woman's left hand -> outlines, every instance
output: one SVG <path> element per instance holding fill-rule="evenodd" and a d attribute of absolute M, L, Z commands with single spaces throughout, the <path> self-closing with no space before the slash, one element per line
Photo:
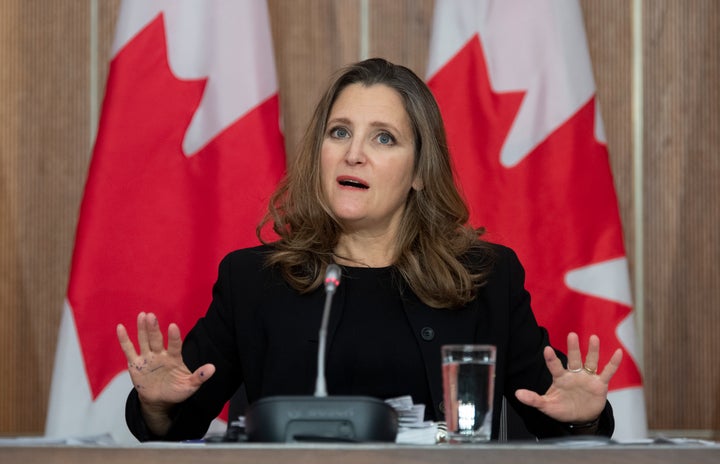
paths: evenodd
<path fill-rule="evenodd" d="M 622 349 L 617 349 L 606 366 L 598 373 L 600 340 L 595 334 L 590 337 L 588 352 L 583 365 L 578 336 L 572 332 L 568 334 L 568 357 L 567 370 L 563 367 L 561 362 L 551 347 L 545 347 L 544 354 L 546 364 L 553 378 L 553 383 L 544 395 L 540 395 L 530 390 L 520 388 L 515 394 L 520 402 L 538 409 L 547 415 L 559 421 L 569 423 L 583 423 L 592 421 L 599 417 L 605 407 L 609 381 L 618 369 L 622 359 Z"/>

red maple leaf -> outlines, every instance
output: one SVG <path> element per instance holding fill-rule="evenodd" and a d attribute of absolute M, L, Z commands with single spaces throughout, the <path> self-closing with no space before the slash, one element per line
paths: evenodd
<path fill-rule="evenodd" d="M 601 339 L 601 367 L 621 343 L 616 334 L 617 327 L 632 310 L 629 306 L 573 291 L 563 282 L 566 273 L 578 268 L 625 256 L 621 227 L 607 151 L 594 137 L 595 102 L 593 98 L 516 165 L 508 168 L 500 164 L 501 149 L 524 97 L 524 92 L 497 93 L 492 90 L 479 37 L 475 35 L 429 82 L 441 108 L 448 135 L 448 141 L 461 188 L 470 206 L 472 224 L 486 226 L 489 239 L 510 246 L 516 250 L 526 269 L 526 285 L 532 296 L 533 309 L 540 324 L 548 328 L 554 345 L 566 352 L 566 336 L 569 331 L 578 332 L 584 350 L 588 336 L 595 332 Z M 611 390 L 641 385 L 640 374 L 632 359 L 627 355 L 611 384 Z"/>
<path fill-rule="evenodd" d="M 163 18 L 161 14 L 118 53 L 111 64 L 102 116 L 81 210 L 67 298 L 73 310 L 93 400 L 116 375 L 128 367 L 116 339 L 115 325 L 120 322 L 133 329 L 138 311 L 154 311 L 163 325 L 175 321 L 186 332 L 207 309 L 219 261 L 229 250 L 256 244 L 255 227 L 263 215 L 269 196 L 285 168 L 283 139 L 278 127 L 279 113 L 277 96 L 268 99 L 227 128 L 197 153 L 188 157 L 182 151 L 182 140 L 205 89 L 205 80 L 181 81 L 173 75 L 168 65 Z"/>

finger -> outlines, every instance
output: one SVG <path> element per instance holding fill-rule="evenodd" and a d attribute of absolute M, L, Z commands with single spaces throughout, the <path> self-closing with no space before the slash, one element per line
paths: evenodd
<path fill-rule="evenodd" d="M 621 363 L 623 355 L 622 349 L 618 348 L 614 353 L 610 360 L 603 370 L 599 375 L 602 380 L 608 385 L 613 376 L 617 371 Z"/>
<path fill-rule="evenodd" d="M 518 389 L 515 393 L 516 398 L 522 403 L 528 406 L 536 408 L 540 408 L 543 404 L 543 400 L 541 396 L 535 392 L 530 390 L 524 389 Z"/>
<path fill-rule="evenodd" d="M 581 369 L 583 365 L 581 353 L 579 343 L 579 339 L 577 334 L 573 332 L 569 332 L 567 338 L 568 354 L 567 352 L 568 361 L 567 366 L 568 370 L 576 370 Z"/>
<path fill-rule="evenodd" d="M 148 335 L 146 325 L 146 318 L 147 316 L 145 312 L 140 312 L 137 317 L 138 345 L 141 354 L 146 354 L 149 352 L 149 348 Z"/>
<path fill-rule="evenodd" d="M 156 352 L 162 352 L 164 349 L 164 344 L 163 335 L 159 327 L 159 322 L 157 316 L 153 313 L 147 313 L 146 323 L 148 334 L 148 344 L 151 351 Z"/>
<path fill-rule="evenodd" d="M 137 357 L 137 353 L 133 344 L 129 337 L 126 329 L 123 324 L 118 324 L 116 327 L 116 332 L 118 340 L 128 362 L 128 363 L 132 362 Z"/>
<path fill-rule="evenodd" d="M 588 351 L 586 356 L 584 365 L 588 370 L 593 371 L 597 371 L 599 362 L 599 356 L 600 342 L 599 338 L 595 335 L 591 335 L 589 339 L 589 344 Z"/>
<path fill-rule="evenodd" d="M 198 368 L 193 374 L 192 381 L 197 387 L 206 381 L 215 373 L 216 369 L 213 364 L 208 363 Z"/>
<path fill-rule="evenodd" d="M 172 357 L 181 357 L 182 341 L 181 336 L 179 328 L 175 323 L 171 323 L 168 328 L 168 346 L 167 350 L 169 355 Z"/>
<path fill-rule="evenodd" d="M 553 348 L 548 346 L 544 349 L 543 353 L 547 367 L 554 379 L 567 373 L 566 372 L 560 360 L 557 356 Z"/>

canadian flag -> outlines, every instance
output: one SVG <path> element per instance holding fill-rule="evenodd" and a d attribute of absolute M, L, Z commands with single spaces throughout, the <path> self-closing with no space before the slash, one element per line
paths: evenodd
<path fill-rule="evenodd" d="M 83 437 L 107 434 L 116 442 L 134 441 L 124 422 L 124 404 L 131 387 L 126 361 L 114 334 L 117 322 L 133 330 L 138 311 L 154 311 L 164 326 L 175 321 L 185 333 L 207 309 L 219 261 L 229 250 L 256 244 L 255 229 L 265 211 L 269 197 L 285 168 L 284 142 L 279 127 L 279 104 L 267 3 L 250 0 L 154 0 L 125 0 L 121 5 L 102 113 L 79 217 L 70 278 L 59 335 L 46 427 L 47 437 Z"/>
<path fill-rule="evenodd" d="M 488 228 L 487 238 L 514 247 L 526 268 L 526 284 L 532 296 L 536 318 L 549 330 L 552 343 L 565 351 L 568 331 L 579 332 L 583 351 L 592 332 L 601 338 L 601 367 L 619 346 L 626 352 L 620 368 L 610 383 L 610 398 L 616 417 L 615 439 L 624 440 L 646 437 L 647 429 L 641 376 L 636 361 L 634 326 L 628 269 L 617 203 L 591 67 L 580 6 L 575 0 L 436 0 L 429 59 L 428 82 L 439 103 L 446 126 L 450 148 L 461 188 L 470 205 L 472 224 Z"/>

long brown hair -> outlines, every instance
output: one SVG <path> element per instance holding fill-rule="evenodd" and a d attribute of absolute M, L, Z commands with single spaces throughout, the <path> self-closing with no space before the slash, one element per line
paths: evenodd
<path fill-rule="evenodd" d="M 322 192 L 319 157 L 329 113 L 339 94 L 349 85 L 360 84 L 368 87 L 379 84 L 392 88 L 400 95 L 412 126 L 415 145 L 415 173 L 422 182 L 422 189 L 410 190 L 398 234 L 398 245 L 394 265 L 414 293 L 427 305 L 437 308 L 449 308 L 461 306 L 472 299 L 478 286 L 483 284 L 489 271 L 490 259 L 482 260 L 483 264 L 470 269 L 462 258 L 471 248 L 476 249 L 486 258 L 492 257 L 490 246 L 478 238 L 483 231 L 468 226 L 469 211 L 455 185 L 443 122 L 435 100 L 425 83 L 407 68 L 376 57 L 348 66 L 340 71 L 318 104 L 303 139 L 298 154 L 270 200 L 268 213 L 257 229 L 258 237 L 265 243 L 260 230 L 270 221 L 279 238 L 268 257 L 267 265 L 278 265 L 284 277 L 291 286 L 302 293 L 312 291 L 321 285 L 326 266 L 333 262 L 333 252 L 343 228 L 329 208 Z"/>

